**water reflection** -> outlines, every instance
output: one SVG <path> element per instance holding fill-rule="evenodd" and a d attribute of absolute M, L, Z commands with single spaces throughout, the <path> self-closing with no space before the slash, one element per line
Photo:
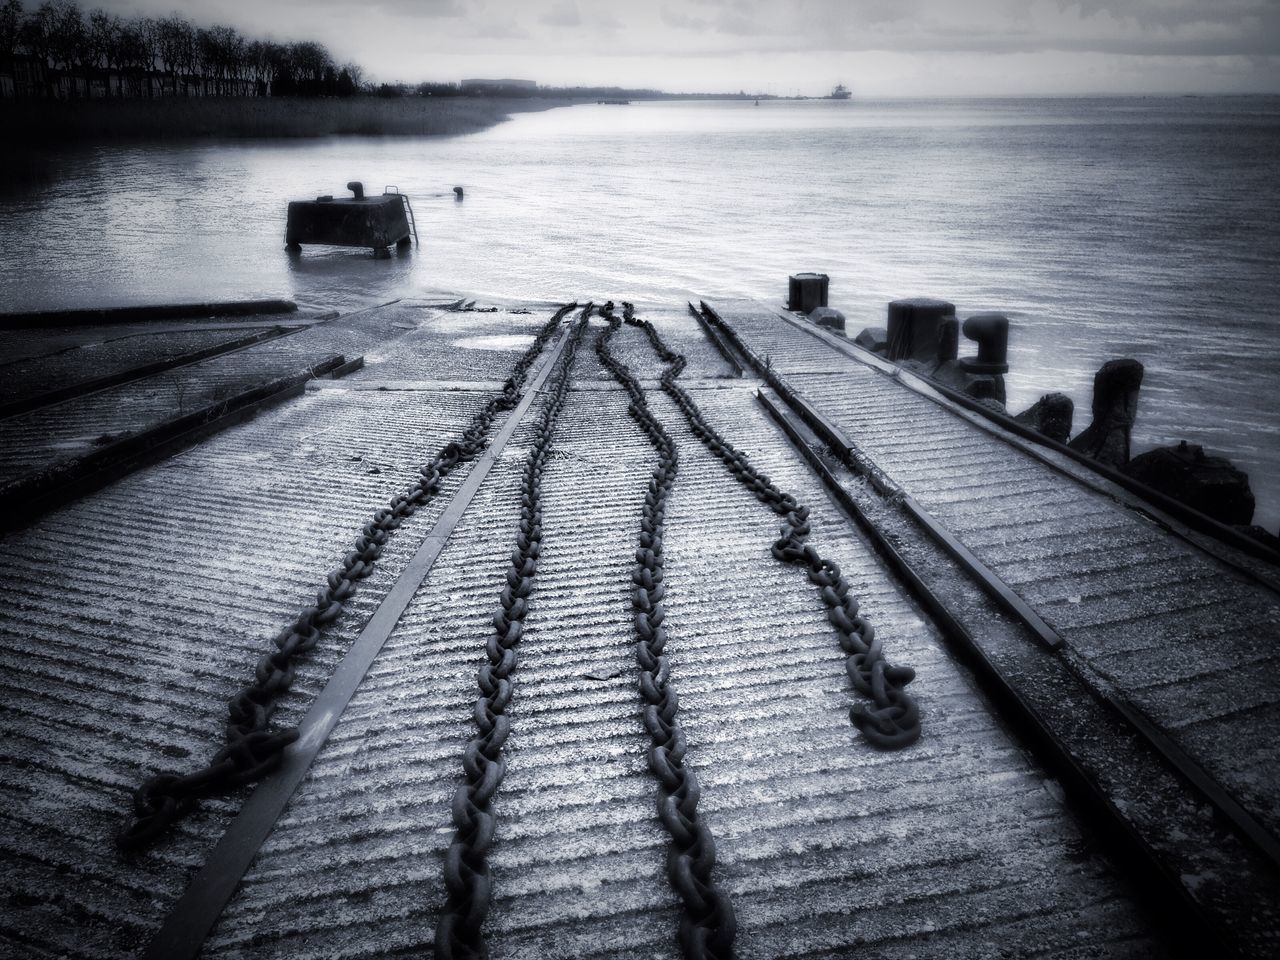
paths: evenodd
<path fill-rule="evenodd" d="M 408 288 L 412 283 L 415 265 L 415 251 L 413 247 L 391 246 L 388 258 L 376 259 L 370 249 L 317 246 L 304 246 L 300 252 L 284 251 L 283 240 L 278 255 L 287 266 L 289 287 L 295 300 L 320 306 L 331 305 L 335 298 L 324 293 L 346 289 L 349 293 L 341 299 L 355 298 L 358 302 L 371 295 L 377 298 L 379 289 L 398 290 Z M 316 291 L 324 291 L 318 299 Z"/>

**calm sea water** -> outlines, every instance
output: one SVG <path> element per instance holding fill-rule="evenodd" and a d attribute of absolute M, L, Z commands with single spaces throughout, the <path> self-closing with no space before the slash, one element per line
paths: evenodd
<path fill-rule="evenodd" d="M 88 304 L 283 295 L 308 303 L 353 306 L 408 293 L 447 291 L 531 298 L 625 298 L 648 304 L 743 294 L 781 301 L 788 273 L 811 269 L 831 274 L 831 301 L 847 313 L 851 330 L 882 324 L 887 300 L 923 294 L 953 300 L 961 315 L 998 310 L 1013 318 L 1010 406 L 1020 409 L 1054 388 L 1074 396 L 1079 429 L 1087 420 L 1092 374 L 1108 358 L 1132 355 L 1148 366 L 1137 431 L 1139 447 L 1185 439 L 1229 455 L 1251 473 L 1261 521 L 1274 531 L 1280 512 L 1280 161 L 1280 97 L 1080 100 L 703 103 L 588 105 L 523 115 L 482 134 L 449 139 L 333 139 L 303 142 L 122 146 L 73 151 L 57 159 L 57 184 L 32 194 L 0 196 L 0 305 L 9 310 Z M 361 252 L 308 250 L 297 260 L 286 255 L 282 241 L 286 200 L 341 191 L 352 178 L 374 191 L 393 183 L 413 197 L 423 243 L 419 250 L 381 262 Z M 454 203 L 452 186 L 466 187 L 466 202 Z"/>

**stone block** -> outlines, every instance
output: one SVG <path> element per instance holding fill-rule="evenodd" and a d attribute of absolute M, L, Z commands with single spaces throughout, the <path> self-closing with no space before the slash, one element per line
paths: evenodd
<path fill-rule="evenodd" d="M 886 351 L 887 343 L 887 329 L 878 327 L 869 327 L 863 329 L 854 339 L 854 343 L 869 351 L 882 354 Z"/>
<path fill-rule="evenodd" d="M 840 311 L 831 307 L 825 306 L 816 308 L 809 313 L 809 319 L 820 327 L 844 332 L 846 322 L 844 314 Z"/>
<path fill-rule="evenodd" d="M 1132 458 L 1123 468 L 1127 475 L 1225 524 L 1250 525 L 1255 505 L 1247 474 L 1235 467 L 1227 458 L 1208 455 L 1201 446 L 1183 441 L 1176 446 L 1157 448 Z"/>
<path fill-rule="evenodd" d="M 403 198 L 398 194 L 364 196 L 361 188 L 354 197 L 320 197 L 310 201 L 289 202 L 286 235 L 286 242 L 292 250 L 303 244 L 320 244 L 371 248 L 376 252 L 385 251 L 389 246 L 409 240 L 411 234 Z M 353 191 L 360 184 L 352 184 Z"/>

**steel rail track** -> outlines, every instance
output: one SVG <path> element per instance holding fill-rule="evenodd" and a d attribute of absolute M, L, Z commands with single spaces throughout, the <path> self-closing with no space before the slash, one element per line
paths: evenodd
<path fill-rule="evenodd" d="M 825 442 L 855 471 L 866 478 L 877 492 L 900 507 L 945 550 L 955 558 L 990 596 L 1022 623 L 1047 648 L 1060 652 L 1064 645 L 1060 636 L 1007 584 L 971 553 L 957 537 L 900 488 L 856 443 L 756 355 L 730 325 L 704 304 L 710 320 L 719 327 L 753 367 L 802 419 Z M 1216 780 L 1128 699 L 1113 689 L 1103 689 L 1091 677 L 1080 677 L 1101 701 L 1135 727 L 1161 757 L 1213 806 L 1225 822 L 1280 870 L 1280 840 L 1232 797 Z M 1064 660 L 1078 673 L 1079 669 L 1071 660 Z"/>
<path fill-rule="evenodd" d="M 1044 767 L 1058 777 L 1091 824 L 1115 841 L 1129 872 L 1139 879 L 1138 891 L 1146 903 L 1181 934 L 1186 956 L 1199 956 L 1211 946 L 1217 955 L 1240 955 L 1225 944 L 1229 931 L 1188 892 L 1179 874 L 1122 811 L 1068 741 L 1020 687 L 1020 683 L 983 644 L 989 636 L 981 640 L 923 572 L 897 535 L 884 527 L 837 478 L 842 461 L 820 451 L 827 446 L 771 388 L 761 388 L 756 398 L 821 480 L 835 503 L 864 535 L 884 563 L 904 585 L 937 627 L 942 638 L 972 670 L 996 710 L 1028 745 Z M 1110 737 L 1129 735 L 1141 750 L 1151 747 L 1144 731 L 1129 723 L 1128 715 L 1114 710 L 1116 704 L 1104 696 L 1054 650 L 1036 642 L 1032 645 L 1049 668 L 1062 672 L 1059 696 L 1066 698 L 1074 691 L 1074 705 L 1081 707 L 1081 697 L 1113 712 Z"/>
<path fill-rule="evenodd" d="M 702 303 L 708 321 L 723 334 L 722 349 L 737 351 L 767 385 L 756 394 L 763 406 L 826 484 L 835 500 L 869 538 L 884 560 L 901 578 L 942 629 L 942 633 L 977 666 L 977 672 L 1011 719 L 1033 731 L 1035 740 L 1047 749 L 1051 766 L 1062 771 L 1091 808 L 1103 811 L 1134 850 L 1148 862 L 1147 875 L 1164 877 L 1170 895 L 1199 912 L 1179 878 L 1169 876 L 1166 866 L 1078 765 L 1069 748 L 1030 709 L 1015 686 L 1001 674 L 976 640 L 896 549 L 892 538 L 861 510 L 801 433 L 807 430 L 888 504 L 902 511 L 934 543 L 953 558 L 972 580 L 1008 613 L 1101 705 L 1144 744 L 1174 775 L 1214 810 L 1217 818 L 1280 877 L 1280 841 L 1203 768 L 1126 697 L 1093 676 L 1069 651 L 1062 640 L 1014 591 L 967 550 L 952 533 L 908 495 L 861 448 L 749 348 L 739 333 L 711 308 Z M 1201 944 L 1214 941 L 1214 921 L 1205 919 L 1199 924 Z"/>
<path fill-rule="evenodd" d="M 0 490 L 0 531 L 11 531 L 27 526 L 52 509 L 78 499 L 144 467 L 159 462 L 223 430 L 251 418 L 265 410 L 303 394 L 308 383 L 318 378 L 336 379 L 363 367 L 363 356 L 348 360 L 342 355 L 329 355 L 296 374 L 250 386 L 227 398 L 209 403 L 200 409 L 154 425 L 68 461 L 59 462 L 13 481 Z"/>
<path fill-rule="evenodd" d="M 443 550 L 451 534 L 559 362 L 572 334 L 562 329 L 559 338 L 542 357 L 516 403 L 499 426 L 454 496 L 340 662 L 299 724 L 296 739 L 281 752 L 279 765 L 271 775 L 260 780 L 146 948 L 145 960 L 194 960 L 253 860 L 306 775 L 358 687 Z M 577 304 L 571 304 L 557 312 L 553 319 L 558 323 Z"/>
<path fill-rule="evenodd" d="M 945 384 L 919 376 L 867 351 L 855 344 L 782 311 L 775 311 L 777 316 L 794 327 L 846 356 L 896 379 L 910 390 L 944 406 L 959 406 L 972 415 L 968 419 L 1002 441 L 1091 490 L 1102 493 L 1132 509 L 1139 510 L 1167 530 L 1252 579 L 1280 593 L 1278 584 L 1232 558 L 1208 549 L 1204 543 L 1188 535 L 1187 531 L 1169 518 L 1232 549 L 1280 567 L 1280 554 L 1267 545 L 1127 475 L 1033 429 L 983 404 Z M 1065 469 L 1044 451 L 1051 451 L 1069 459 L 1146 502 L 1137 504 L 1120 499 L 1101 486 Z M 702 306 L 714 314 L 714 309 L 703 302 Z"/>
<path fill-rule="evenodd" d="M 214 344 L 208 347 L 167 358 L 142 364 L 102 376 L 78 381 L 62 387 L 0 403 L 0 420 L 7 419 L 114 387 L 144 379 L 154 375 L 215 357 L 243 350 L 251 346 L 289 335 L 308 328 L 304 326 L 288 326 L 276 325 L 266 329 Z"/>

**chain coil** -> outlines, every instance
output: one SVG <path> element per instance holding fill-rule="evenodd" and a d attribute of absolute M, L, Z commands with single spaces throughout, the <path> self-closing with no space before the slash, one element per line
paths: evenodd
<path fill-rule="evenodd" d="M 241 688 L 229 702 L 225 744 L 205 767 L 186 774 L 161 773 L 146 780 L 134 791 L 132 819 L 116 839 L 123 850 L 136 850 L 153 842 L 172 824 L 191 811 L 200 797 L 224 792 L 262 778 L 280 766 L 285 748 L 299 738 L 297 729 L 270 730 L 270 721 L 280 701 L 292 685 L 298 660 L 318 644 L 322 629 L 335 621 L 361 581 L 371 574 L 386 544 L 401 524 L 436 496 L 444 479 L 460 465 L 472 460 L 488 446 L 488 433 L 497 416 L 517 406 L 526 374 L 564 318 L 577 304 L 569 304 L 553 314 L 515 365 L 501 391 L 478 412 L 460 438 L 445 445 L 433 460 L 421 467 L 419 480 L 372 515 L 339 566 L 329 573 L 312 606 L 308 606 L 274 640 L 275 651 L 260 657 L 252 682 Z"/>
<path fill-rule="evenodd" d="M 668 875 L 683 904 L 679 936 L 684 955 L 692 959 L 722 960 L 732 957 L 737 921 L 728 894 L 712 881 L 716 846 L 708 826 L 697 811 L 701 790 L 694 770 L 685 764 L 688 745 L 677 718 L 678 698 L 670 680 L 670 664 L 665 652 L 663 560 L 663 541 L 667 502 L 678 472 L 678 447 L 651 411 L 643 389 L 626 365 L 610 354 L 609 341 L 622 325 L 609 302 L 600 310 L 609 325 L 595 345 L 601 362 L 626 389 L 630 397 L 629 411 L 659 455 L 645 498 L 635 565 L 632 596 L 644 724 L 653 742 L 648 755 L 650 769 L 659 782 L 658 815 L 671 838 L 668 855 Z"/>
<path fill-rule="evenodd" d="M 652 324 L 635 316 L 632 304 L 624 303 L 624 321 L 643 330 L 656 353 L 668 366 L 660 380 L 663 389 L 682 411 L 695 435 L 763 503 L 782 519 L 780 538 L 772 546 L 773 556 L 780 561 L 805 567 L 811 583 L 818 588 L 845 657 L 846 671 L 856 691 L 872 702 L 853 705 L 849 716 L 868 742 L 881 749 L 900 749 L 913 743 L 920 737 L 920 710 L 914 698 L 904 688 L 916 677 L 913 668 L 890 665 L 872 624 L 859 614 L 860 605 L 836 562 L 823 558 L 809 541 L 809 508 L 776 486 L 708 423 L 697 404 L 676 381 L 686 364 L 686 358 L 668 348 Z"/>
<path fill-rule="evenodd" d="M 556 379 L 541 414 L 523 472 L 519 526 L 491 636 L 486 646 L 487 662 L 481 666 L 477 678 L 480 694 L 473 711 L 477 732 L 463 754 L 464 781 L 457 787 L 451 811 L 456 833 L 443 861 L 446 898 L 436 929 L 435 955 L 442 960 L 486 957 L 488 952 L 482 929 L 489 912 L 492 886 L 487 857 L 496 832 L 491 802 L 506 773 L 506 760 L 503 747 L 511 729 L 507 709 L 514 691 L 511 677 L 516 665 L 515 649 L 521 640 L 535 582 L 542 539 L 542 478 L 558 416 L 566 398 L 577 344 L 592 308 L 588 303 L 574 329 L 554 375 Z"/>

